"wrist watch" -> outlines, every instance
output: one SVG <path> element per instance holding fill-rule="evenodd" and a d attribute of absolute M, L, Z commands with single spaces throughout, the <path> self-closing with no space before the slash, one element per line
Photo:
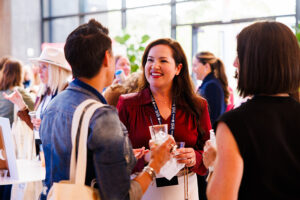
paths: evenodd
<path fill-rule="evenodd" d="M 156 174 L 153 168 L 149 166 L 145 166 L 147 167 L 144 167 L 143 172 L 145 172 L 149 174 L 151 176 L 152 180 L 155 179 L 156 175 Z"/>

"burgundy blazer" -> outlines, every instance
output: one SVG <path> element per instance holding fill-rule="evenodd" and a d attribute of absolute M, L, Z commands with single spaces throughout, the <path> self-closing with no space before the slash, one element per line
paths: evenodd
<path fill-rule="evenodd" d="M 147 88 L 138 93 L 125 94 L 120 96 L 117 107 L 120 119 L 127 128 L 131 142 L 132 142 L 133 148 L 149 147 L 148 143 L 151 138 L 149 130 L 151 124 L 150 117 L 155 125 L 158 123 L 151 100 L 150 89 Z M 195 117 L 187 112 L 180 106 L 176 105 L 175 126 L 174 137 L 176 141 L 185 142 L 185 147 L 191 147 L 195 150 L 196 156 L 196 164 L 191 170 L 200 175 L 206 174 L 207 170 L 204 165 L 202 160 L 203 146 L 199 144 L 199 140 L 197 128 L 196 117 Z M 204 143 L 209 139 L 209 131 L 211 127 L 210 119 L 206 100 L 202 99 L 198 108 L 202 110 L 202 114 L 200 121 L 202 130 L 205 132 L 201 142 Z M 138 162 L 134 171 L 141 171 L 145 165 L 143 157 Z M 162 119 L 162 124 L 168 124 L 168 131 L 170 128 L 170 124 L 171 116 L 167 119 Z"/>

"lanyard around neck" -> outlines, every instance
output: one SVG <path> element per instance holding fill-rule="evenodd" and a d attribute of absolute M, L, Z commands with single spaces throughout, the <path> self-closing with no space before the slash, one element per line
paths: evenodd
<path fill-rule="evenodd" d="M 169 134 L 172 134 L 170 135 L 174 136 L 175 127 L 175 123 L 176 107 L 175 100 L 173 100 L 172 103 L 171 114 L 171 118 Z M 154 98 L 151 92 L 151 96 L 152 104 L 154 108 L 155 114 L 160 125 L 161 123 L 162 125 L 162 119 L 156 103 Z"/>

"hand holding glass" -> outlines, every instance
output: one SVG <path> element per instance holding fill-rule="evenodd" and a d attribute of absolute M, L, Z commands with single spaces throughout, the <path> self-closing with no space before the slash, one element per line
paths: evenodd
<path fill-rule="evenodd" d="M 173 155 L 175 156 L 180 154 L 180 151 L 179 153 L 178 149 L 186 147 L 185 146 L 185 142 L 176 142 L 176 146 L 175 147 L 172 151 Z"/>
<path fill-rule="evenodd" d="M 42 120 L 38 118 L 36 111 L 33 111 L 29 112 L 29 115 L 31 119 L 32 124 L 33 122 L 34 137 L 35 139 L 39 139 L 40 138 L 39 135 L 39 129 L 41 121 Z"/>
<path fill-rule="evenodd" d="M 164 143 L 165 140 L 167 140 L 168 132 L 168 125 L 166 124 L 160 124 L 162 125 L 157 125 L 149 126 L 149 128 L 151 136 L 151 140 L 155 142 L 156 145 L 160 145 L 160 144 Z"/>
<path fill-rule="evenodd" d="M 31 119 L 32 124 L 33 122 L 34 130 L 38 132 L 40 121 L 40 120 L 37 115 L 37 112 L 36 111 L 32 111 L 28 113 Z"/>
<path fill-rule="evenodd" d="M 35 119 L 36 119 L 37 114 L 36 111 L 32 111 L 28 113 L 30 117 L 31 121 Z"/>

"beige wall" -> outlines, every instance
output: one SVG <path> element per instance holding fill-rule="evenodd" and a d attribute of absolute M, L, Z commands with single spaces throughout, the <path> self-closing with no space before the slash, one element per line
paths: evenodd
<path fill-rule="evenodd" d="M 10 55 L 11 53 L 11 11 L 11 4 L 9 0 L 0 0 L 0 57 L 4 56 L 5 55 Z"/>
<path fill-rule="evenodd" d="M 33 53 L 32 57 L 39 56 L 40 52 L 41 38 L 41 27 L 40 4 L 40 0 L 0 0 L 0 57 L 6 55 L 10 55 L 18 59 L 23 61 L 24 63 L 28 62 L 28 49 L 30 49 Z"/>

